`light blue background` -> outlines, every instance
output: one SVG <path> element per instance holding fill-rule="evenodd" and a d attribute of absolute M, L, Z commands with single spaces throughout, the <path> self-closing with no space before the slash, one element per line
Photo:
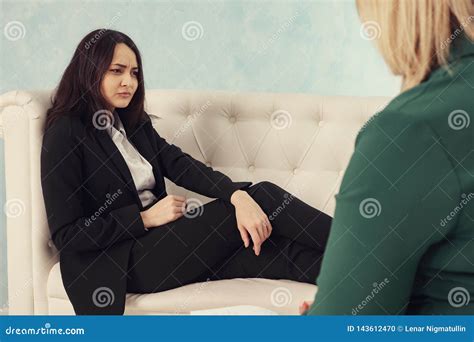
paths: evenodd
<path fill-rule="evenodd" d="M 142 54 L 146 88 L 207 89 L 280 92 L 300 92 L 324 95 L 349 95 L 364 96 L 371 95 L 394 96 L 398 92 L 400 81 L 391 75 L 371 41 L 364 40 L 360 33 L 360 24 L 354 1 L 206 1 L 1 1 L 1 22 L 2 32 L 9 21 L 20 21 L 25 27 L 25 37 L 17 41 L 9 41 L 3 33 L 1 39 L 0 94 L 11 90 L 55 88 L 77 45 L 84 35 L 96 28 L 108 27 L 128 34 L 136 43 Z M 7 303 L 7 282 L 5 217 L 3 213 L 0 223 L 0 307 Z M 200 38 L 192 41 L 183 38 L 183 24 L 196 20 L 202 27 Z M 0 141 L 0 203 L 3 209 L 5 199 L 3 141 Z"/>

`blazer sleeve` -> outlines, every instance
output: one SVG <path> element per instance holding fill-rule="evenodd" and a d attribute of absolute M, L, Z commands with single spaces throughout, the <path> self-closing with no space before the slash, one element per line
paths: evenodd
<path fill-rule="evenodd" d="M 111 211 L 96 218 L 93 222 L 84 210 L 82 191 L 82 186 L 85 176 L 82 171 L 82 165 L 83 161 L 81 144 L 84 138 L 73 132 L 70 118 L 61 116 L 45 133 L 43 139 L 43 147 L 41 153 L 41 183 L 50 232 L 55 245 L 61 252 L 78 252 L 104 249 L 113 244 L 127 239 L 136 238 L 146 233 L 140 214 L 139 207 L 135 204 L 128 205 Z"/>
<path fill-rule="evenodd" d="M 251 182 L 234 182 L 226 175 L 207 166 L 203 163 L 184 152 L 178 147 L 169 143 L 157 133 L 155 129 L 152 127 L 155 142 L 158 149 L 158 161 L 164 176 L 176 184 L 194 192 L 213 198 L 223 199 L 229 201 L 232 194 L 237 190 L 247 188 L 253 183 Z"/>

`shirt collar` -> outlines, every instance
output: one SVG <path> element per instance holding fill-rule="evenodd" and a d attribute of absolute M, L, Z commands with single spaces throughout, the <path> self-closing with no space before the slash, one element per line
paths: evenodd
<path fill-rule="evenodd" d="M 112 137 L 118 132 L 120 132 L 125 138 L 126 136 L 126 132 L 122 122 L 117 112 L 114 109 L 113 113 L 114 117 L 113 123 L 114 124 L 109 127 L 108 128 L 108 132 L 111 137 Z"/>

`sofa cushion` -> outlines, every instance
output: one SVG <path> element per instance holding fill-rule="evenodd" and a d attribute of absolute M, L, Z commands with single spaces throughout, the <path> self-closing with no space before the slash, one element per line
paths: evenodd
<path fill-rule="evenodd" d="M 187 314 L 191 311 L 241 305 L 250 305 L 262 307 L 276 312 L 282 315 L 297 315 L 299 304 L 305 300 L 313 300 L 317 290 L 317 286 L 310 284 L 287 280 L 274 280 L 259 278 L 236 278 L 222 280 L 197 283 L 162 292 L 147 294 L 127 294 L 125 314 L 132 315 L 165 314 Z M 49 315 L 70 315 L 75 313 L 69 301 L 62 282 L 59 264 L 58 262 L 51 270 L 48 280 L 48 297 Z"/>

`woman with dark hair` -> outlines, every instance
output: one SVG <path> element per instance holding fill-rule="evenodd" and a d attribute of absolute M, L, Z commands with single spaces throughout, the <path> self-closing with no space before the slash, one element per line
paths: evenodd
<path fill-rule="evenodd" d="M 91 32 L 81 41 L 57 88 L 52 106 L 48 111 L 41 158 L 42 188 L 52 239 L 60 254 L 60 265 L 63 284 L 77 314 L 123 314 L 126 292 L 149 293 L 163 291 L 194 282 L 240 277 L 282 278 L 313 283 L 318 275 L 331 221 L 330 217 L 303 202 L 273 183 L 234 182 L 227 176 L 208 167 L 158 135 L 144 109 L 144 78 L 140 53 L 132 40 L 123 33 L 104 29 Z M 200 214 L 187 214 L 185 197 L 166 194 L 164 177 L 185 188 L 216 199 L 196 209 Z M 253 242 L 252 250 L 246 249 Z"/>
<path fill-rule="evenodd" d="M 97 122 L 97 118 L 93 120 L 92 115 L 98 111 L 112 107 L 115 101 L 116 108 L 127 108 L 127 115 L 123 118 L 129 125 L 133 126 L 145 116 L 144 107 L 145 90 L 141 56 L 137 47 L 129 37 L 122 33 L 110 30 L 102 29 L 89 33 L 78 45 L 71 61 L 67 67 L 60 82 L 51 107 L 47 112 L 46 129 L 58 118 L 66 113 L 81 113 L 86 124 L 90 125 L 94 122 Z M 133 70 L 133 76 L 137 80 L 134 90 L 134 94 L 130 98 L 124 97 L 114 97 L 107 92 L 103 92 L 106 85 L 117 86 L 107 81 L 124 68 L 117 65 L 113 69 L 111 64 L 116 45 L 118 45 L 118 54 L 128 53 L 127 57 L 133 53 L 138 68 Z M 127 102 L 127 106 L 119 105 Z"/>

